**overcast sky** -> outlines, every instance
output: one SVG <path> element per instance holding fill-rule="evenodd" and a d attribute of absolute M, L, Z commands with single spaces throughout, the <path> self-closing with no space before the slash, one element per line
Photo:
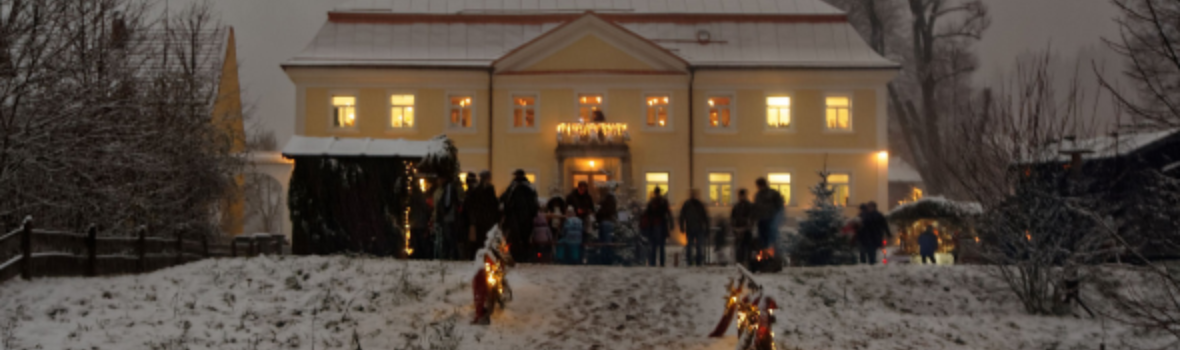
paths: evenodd
<path fill-rule="evenodd" d="M 326 19 L 326 13 L 342 0 L 213 0 L 222 17 L 222 23 L 235 27 L 244 103 L 251 105 L 255 126 L 275 131 L 281 147 L 294 131 L 294 88 L 278 65 L 303 49 Z M 985 0 L 991 12 L 992 24 L 981 43 L 976 46 L 982 66 L 975 79 L 980 84 L 992 83 L 1008 72 L 1012 63 L 1021 54 L 1044 49 L 1051 46 L 1063 63 L 1071 65 L 1078 54 L 1088 57 L 1103 57 L 1111 59 L 1099 38 L 1117 36 L 1119 30 L 1112 20 L 1118 14 L 1108 0 Z M 170 0 L 174 9 L 188 0 Z M 1117 62 L 1108 62 L 1108 70 L 1118 69 Z"/>

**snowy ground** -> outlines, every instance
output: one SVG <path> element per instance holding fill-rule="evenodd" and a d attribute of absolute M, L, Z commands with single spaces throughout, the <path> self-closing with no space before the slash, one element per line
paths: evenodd
<path fill-rule="evenodd" d="M 498 310 L 490 326 L 468 325 L 472 312 L 470 287 L 473 264 L 339 257 L 260 258 L 202 261 L 145 275 L 104 278 L 41 279 L 30 282 L 15 280 L 0 285 L 0 349 L 358 349 L 404 349 L 426 349 L 449 342 L 461 349 L 732 349 L 736 341 L 732 328 L 724 339 L 705 338 L 722 313 L 725 282 L 734 274 L 732 268 L 618 268 L 521 265 L 507 275 L 516 297 L 502 313 Z M 1087 318 L 1028 316 L 1001 286 L 976 267 L 893 265 L 889 266 L 794 269 L 760 277 L 783 307 L 776 329 L 781 349 L 1096 349 L 1104 338 L 1109 345 L 1131 336 L 1117 326 Z"/>

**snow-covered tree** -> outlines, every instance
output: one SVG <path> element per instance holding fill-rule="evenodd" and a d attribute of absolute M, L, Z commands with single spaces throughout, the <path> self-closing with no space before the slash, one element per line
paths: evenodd
<path fill-rule="evenodd" d="M 840 231 L 845 221 L 841 209 L 835 206 L 833 198 L 835 190 L 826 182 L 830 173 L 825 170 L 818 173 L 822 181 L 809 190 L 815 195 L 812 207 L 806 211 L 807 219 L 799 223 L 799 236 L 789 251 L 793 261 L 806 265 L 832 265 L 849 263 L 853 262 L 851 249 L 846 239 L 840 236 Z"/>
<path fill-rule="evenodd" d="M 134 226 L 148 225 L 152 234 L 217 231 L 219 202 L 236 191 L 235 175 L 240 173 L 242 162 L 234 151 L 242 137 L 225 132 L 224 125 L 215 125 L 212 106 L 219 95 L 239 92 L 218 90 L 225 34 L 208 4 L 198 4 L 166 15 L 147 0 L 45 0 L 23 1 L 0 0 L 5 15 L 0 18 L 0 217 L 11 223 L 17 218 L 32 214 L 46 227 L 81 229 L 93 222 L 104 228 L 101 232 L 130 232 Z"/>

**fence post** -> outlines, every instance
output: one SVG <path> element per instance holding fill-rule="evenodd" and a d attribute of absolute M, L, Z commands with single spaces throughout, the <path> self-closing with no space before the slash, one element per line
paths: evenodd
<path fill-rule="evenodd" d="M 257 255 L 258 253 L 256 249 L 257 249 L 256 237 L 251 236 L 249 240 L 250 241 L 248 257 L 252 257 Z"/>
<path fill-rule="evenodd" d="M 86 269 L 87 276 L 98 276 L 97 269 L 97 227 L 93 224 L 91 224 L 88 229 L 86 242 L 87 250 L 87 271 Z"/>
<path fill-rule="evenodd" d="M 31 280 L 32 247 L 31 240 L 33 221 L 31 216 L 27 216 L 22 224 L 21 241 L 21 249 L 22 253 L 21 266 L 21 277 L 26 280 Z"/>
<path fill-rule="evenodd" d="M 138 230 L 138 240 L 137 244 L 138 262 L 138 268 L 140 273 L 143 273 L 147 271 L 146 266 L 146 226 L 140 226 Z"/>
<path fill-rule="evenodd" d="M 281 240 L 280 236 L 275 235 L 271 235 L 272 248 L 274 249 L 273 252 L 274 255 L 278 256 L 282 254 L 282 248 Z"/>
<path fill-rule="evenodd" d="M 209 239 L 208 234 L 204 234 L 206 235 L 202 235 L 202 251 L 204 258 L 208 258 L 210 257 L 208 245 L 208 241 Z"/>
<path fill-rule="evenodd" d="M 231 257 L 237 257 L 237 239 L 238 238 L 234 237 L 230 239 L 231 243 Z"/>
<path fill-rule="evenodd" d="M 179 265 L 184 262 L 183 251 L 183 231 L 177 231 L 176 235 L 175 248 L 175 253 L 176 255 L 174 261 L 174 265 Z"/>

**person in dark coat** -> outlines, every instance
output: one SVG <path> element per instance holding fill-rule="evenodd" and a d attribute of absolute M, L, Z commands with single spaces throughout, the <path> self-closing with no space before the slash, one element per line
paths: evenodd
<path fill-rule="evenodd" d="M 938 247 L 938 237 L 934 234 L 934 229 L 932 225 L 928 225 L 923 233 L 919 234 L 918 241 L 922 263 L 925 264 L 928 258 L 931 264 L 936 264 L 934 254 Z"/>
<path fill-rule="evenodd" d="M 433 249 L 433 243 L 430 232 L 430 222 L 433 215 L 433 209 L 429 203 L 427 196 L 422 190 L 420 186 L 413 185 L 410 200 L 410 247 L 412 251 L 409 258 L 416 259 L 430 259 L 434 256 Z"/>
<path fill-rule="evenodd" d="M 479 183 L 474 186 L 469 186 L 467 198 L 465 203 L 466 213 L 472 232 L 468 232 L 468 237 L 474 244 L 475 250 L 482 248 L 485 243 L 488 232 L 500 221 L 501 215 L 500 206 L 490 172 L 485 170 L 481 172 L 478 179 Z M 473 177 L 469 175 L 469 180 Z"/>
<path fill-rule="evenodd" d="M 591 219 L 595 217 L 595 209 L 594 200 L 589 190 L 589 185 L 585 182 L 579 182 L 576 187 L 566 198 L 567 205 L 575 208 L 575 215 L 581 220 L 584 230 L 582 237 L 585 241 L 592 227 L 592 223 Z M 579 256 L 585 256 L 584 251 L 584 247 L 580 247 Z"/>
<path fill-rule="evenodd" d="M 687 241 L 685 258 L 686 262 L 691 267 L 694 263 L 698 266 L 703 266 L 704 260 L 704 242 L 707 238 L 709 229 L 709 219 L 707 210 L 703 202 L 699 200 L 699 189 L 692 189 L 690 192 L 690 198 L 684 202 L 681 208 L 679 218 L 679 224 L 681 232 L 686 234 Z"/>
<path fill-rule="evenodd" d="M 460 259 L 458 242 L 460 229 L 459 212 L 462 197 L 461 188 L 451 178 L 441 177 L 436 180 L 433 198 L 435 206 L 432 220 L 435 237 L 435 258 L 445 260 Z"/>
<path fill-rule="evenodd" d="M 738 191 L 739 200 L 732 208 L 730 217 L 735 245 L 735 252 L 734 256 L 737 263 L 748 266 L 748 262 L 753 244 L 752 240 L 754 220 L 753 213 L 753 204 L 748 197 L 748 191 L 743 188 Z"/>
<path fill-rule="evenodd" d="M 598 242 L 608 245 L 599 248 L 601 263 L 609 265 L 614 263 L 614 248 L 609 246 L 613 241 L 613 235 L 617 226 L 618 216 L 618 205 L 617 198 L 614 192 L 616 186 L 612 183 L 602 187 L 601 197 L 599 207 L 596 213 L 596 220 L 598 224 Z"/>
<path fill-rule="evenodd" d="M 566 204 L 564 199 L 559 195 L 553 195 L 546 204 L 546 214 L 549 220 L 549 226 L 556 239 L 560 239 L 562 236 L 562 231 L 564 227 Z"/>
<path fill-rule="evenodd" d="M 768 186 L 768 181 L 764 178 L 757 178 L 756 183 L 758 191 L 755 195 L 754 203 L 755 217 L 757 221 L 757 225 L 758 233 L 763 249 L 767 250 L 772 257 L 776 256 L 775 251 L 777 244 L 779 232 L 780 220 L 784 216 L 785 200 L 780 192 Z"/>
<path fill-rule="evenodd" d="M 459 253 L 458 259 L 463 260 L 473 260 L 476 248 L 476 243 L 473 234 L 472 222 L 469 217 L 470 207 L 469 201 L 479 180 L 474 172 L 468 172 L 465 177 L 464 183 L 465 189 L 462 194 L 462 199 L 458 214 L 456 234 Z"/>
<path fill-rule="evenodd" d="M 509 245 L 510 253 L 516 262 L 528 262 L 532 250 L 529 244 L 529 239 L 531 235 L 533 221 L 539 209 L 539 205 L 536 192 L 527 179 L 523 170 L 518 169 L 514 173 L 514 178 L 512 182 L 500 197 L 500 203 L 503 207 L 503 226 Z"/>
<path fill-rule="evenodd" d="M 652 248 L 651 255 L 649 255 L 649 265 L 655 266 L 658 257 L 659 266 L 663 267 L 665 264 L 665 250 L 666 240 L 673 227 L 672 217 L 669 204 L 666 198 L 661 195 L 661 189 L 656 187 L 650 200 L 649 200 L 641 218 L 641 228 Z"/>
<path fill-rule="evenodd" d="M 868 211 L 863 214 L 861 219 L 861 229 L 857 234 L 857 238 L 860 248 L 860 262 L 863 263 L 873 265 L 877 263 L 877 251 L 884 246 L 884 240 L 892 236 L 886 218 L 877 210 L 877 206 L 875 202 L 868 202 Z"/>

